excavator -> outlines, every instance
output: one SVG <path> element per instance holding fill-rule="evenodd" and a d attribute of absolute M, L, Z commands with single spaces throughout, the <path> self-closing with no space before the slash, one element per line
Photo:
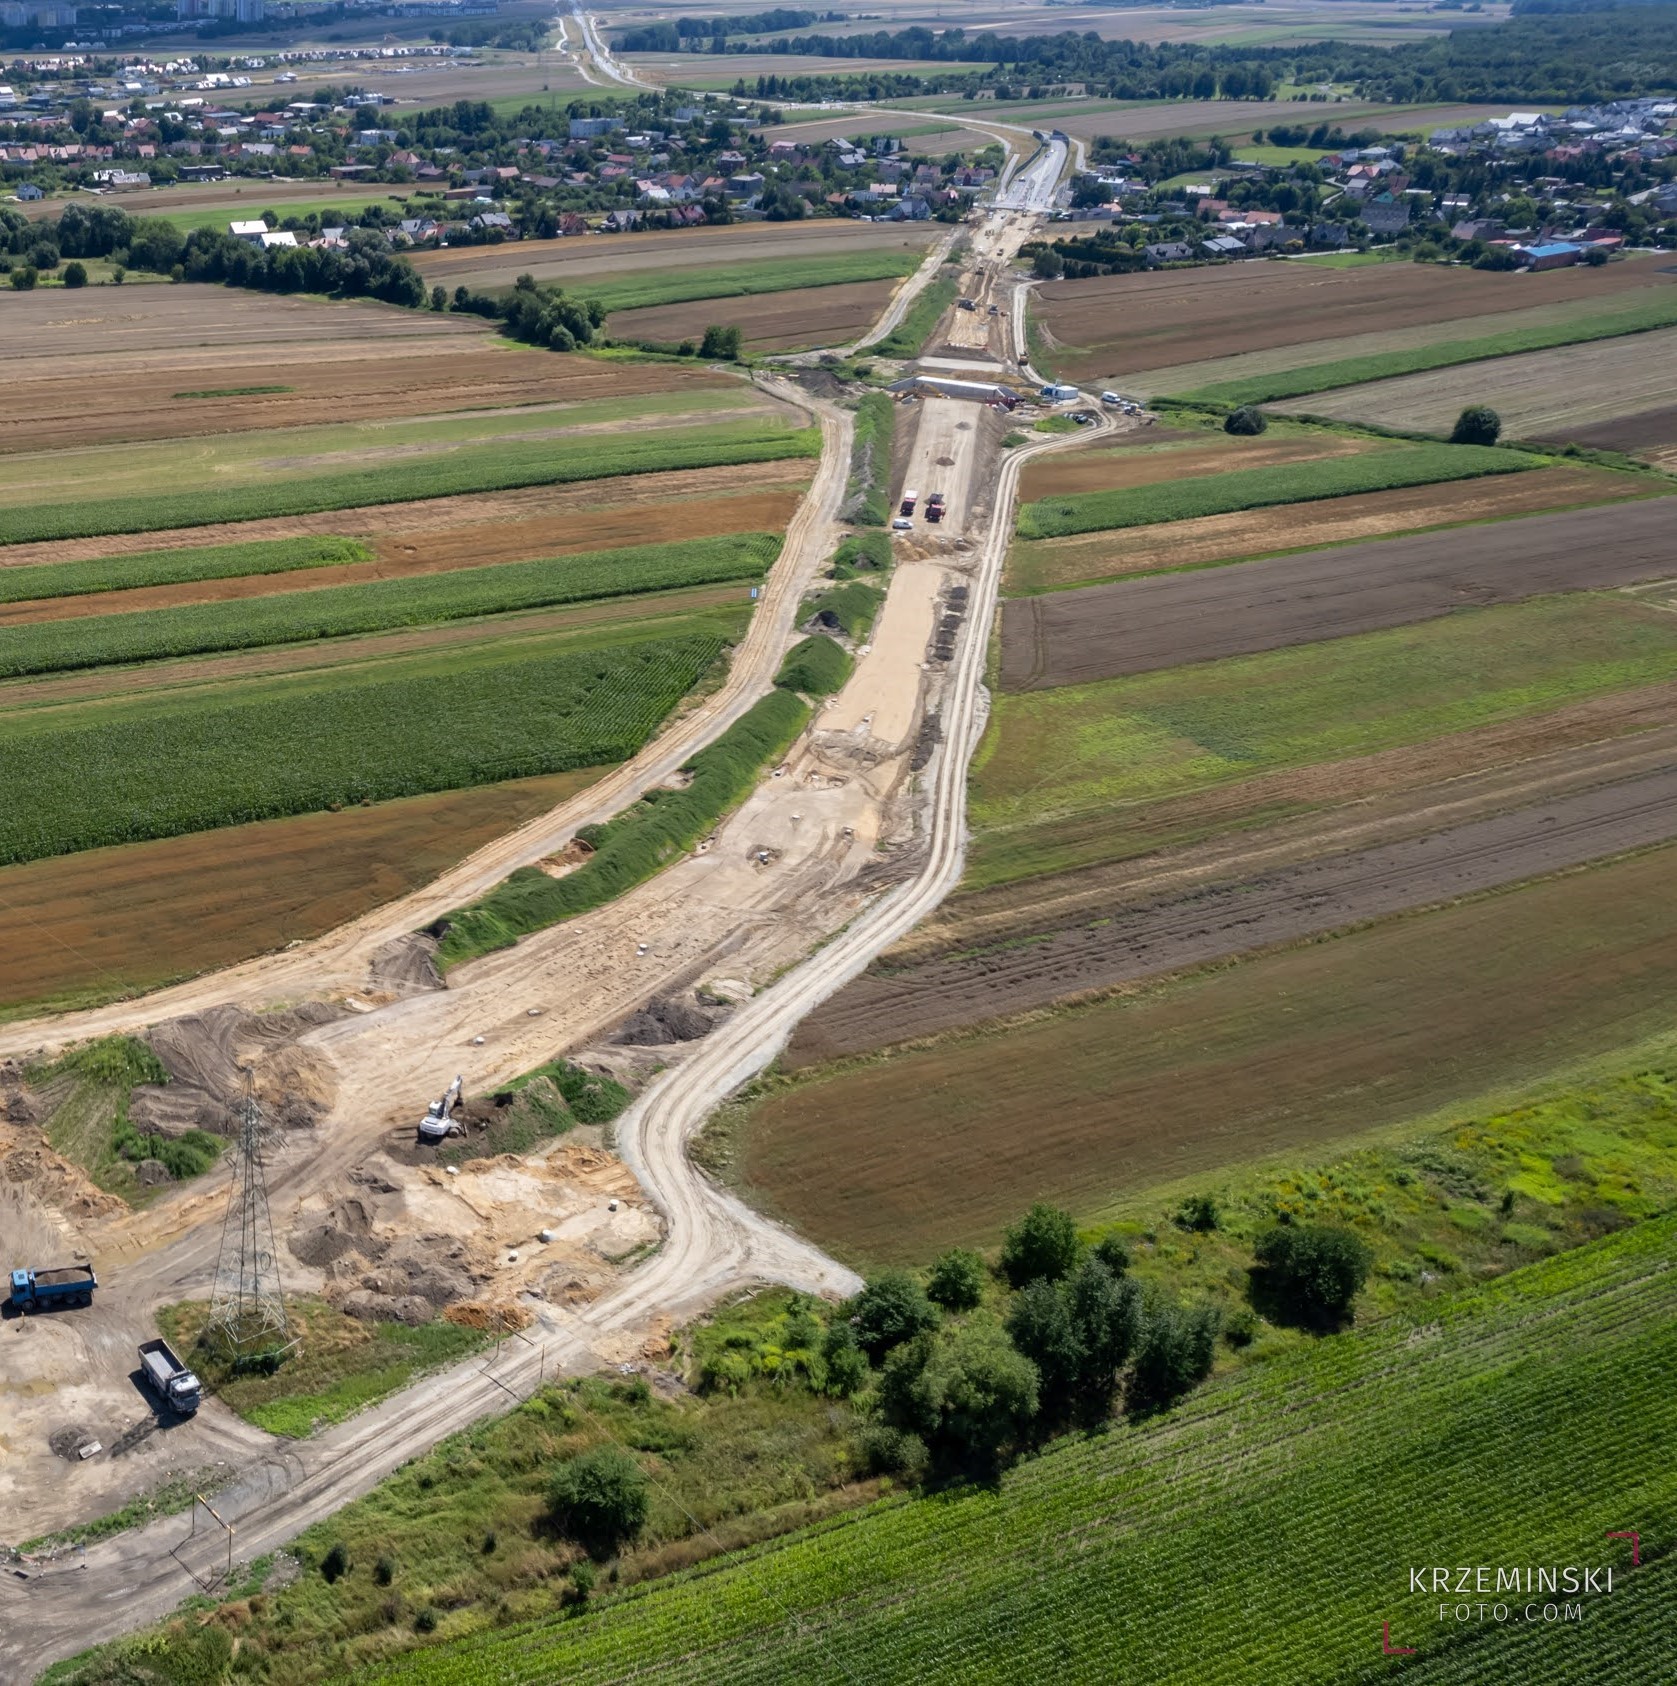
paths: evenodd
<path fill-rule="evenodd" d="M 454 1108 L 459 1104 L 463 1093 L 463 1075 L 457 1075 L 442 1097 L 431 1103 L 425 1116 L 420 1120 L 417 1128 L 418 1138 L 421 1143 L 438 1144 L 453 1134 L 462 1133 L 462 1127 L 453 1117 Z"/>

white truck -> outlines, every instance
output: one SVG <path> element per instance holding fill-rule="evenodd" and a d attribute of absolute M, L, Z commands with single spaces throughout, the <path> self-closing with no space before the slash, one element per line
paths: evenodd
<path fill-rule="evenodd" d="M 164 1340 L 156 1339 L 142 1344 L 138 1347 L 144 1379 L 163 1404 L 178 1415 L 187 1416 L 194 1414 L 201 1403 L 202 1388 L 198 1377 L 185 1366 Z"/>

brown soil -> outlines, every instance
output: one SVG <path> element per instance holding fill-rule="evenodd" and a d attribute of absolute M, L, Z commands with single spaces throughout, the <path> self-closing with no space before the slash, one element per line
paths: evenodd
<path fill-rule="evenodd" d="M 264 822 L 63 857 L 0 869 L 0 907 L 6 908 L 14 936 L 0 994 L 6 1008 L 125 996 L 321 934 L 423 883 L 485 843 L 585 788 L 606 769 L 596 768 L 347 810 Z"/>
<path fill-rule="evenodd" d="M 1451 321 L 1616 294 L 1646 286 L 1669 284 L 1651 265 L 1629 262 L 1592 270 L 1583 266 L 1518 277 L 1466 269 L 1395 263 L 1336 270 L 1308 264 L 1269 262 L 1063 281 L 1040 288 L 1037 295 L 1050 334 L 1066 348 L 1086 348 L 1083 356 L 1069 350 L 1061 365 L 1073 379 L 1119 364 L 1127 371 L 1140 371 L 1282 346 L 1311 344 L 1350 335 Z"/>
<path fill-rule="evenodd" d="M 1670 847 L 1267 955 L 1003 1029 L 962 1037 L 787 1087 L 761 1100 L 745 1128 L 739 1168 L 752 1193 L 824 1246 L 856 1261 L 922 1263 L 950 1244 L 992 1244 L 1031 1198 L 1047 1198 L 1088 1216 L 1161 1183 L 1285 1153 L 1290 1161 L 1383 1127 L 1535 1081 L 1570 1062 L 1668 1030 L 1677 996 L 1677 850 Z"/>
<path fill-rule="evenodd" d="M 1668 470 L 1677 466 L 1677 406 L 1666 406 L 1616 420 L 1568 430 L 1553 437 L 1593 448 L 1622 451 L 1656 463 Z"/>
<path fill-rule="evenodd" d="M 1324 433 L 1286 438 L 1243 438 L 1226 435 L 1169 435 L 1162 437 L 1196 441 L 1157 450 L 1138 450 L 1128 443 L 1113 448 L 1050 455 L 1028 466 L 1021 477 L 1020 500 L 1026 502 L 1050 496 L 1134 487 L 1201 475 L 1354 454 L 1374 448 L 1371 440 Z M 1150 445 L 1162 443 L 1159 433 L 1144 431 L 1134 437 Z"/>
<path fill-rule="evenodd" d="M 1057 1001 L 1436 904 L 1677 837 L 1677 731 L 1666 726 L 1652 740 L 1636 737 L 1604 749 L 1597 743 L 1526 765 L 1424 788 L 1390 802 L 1360 807 L 1102 870 L 1054 908 L 1025 909 L 980 940 L 906 965 L 874 970 L 850 985 L 795 1036 L 789 1063 L 814 1063 L 1049 1006 Z M 1049 879 L 1032 886 L 1047 902 L 1066 885 Z"/>
<path fill-rule="evenodd" d="M 1008 586 L 1014 591 L 1050 589 L 1076 582 L 1109 579 L 1282 552 L 1302 546 L 1337 544 L 1442 526 L 1481 521 L 1645 496 L 1653 489 L 1648 482 L 1608 470 L 1556 467 L 1522 473 L 1340 497 L 1310 503 L 1306 520 L 1298 504 L 1131 528 L 1091 536 L 1016 543 L 1010 556 Z"/>
<path fill-rule="evenodd" d="M 245 599 L 619 547 L 740 533 L 784 530 L 801 494 L 786 491 L 686 502 L 674 509 L 666 506 L 444 530 L 433 536 L 415 535 L 417 542 L 387 538 L 378 542 L 378 561 L 37 600 L 0 606 L 0 625 L 156 609 L 191 603 Z"/>
<path fill-rule="evenodd" d="M 1452 531 L 1302 553 L 1227 567 L 1163 574 L 1007 602 L 1002 619 L 1002 686 L 1009 690 L 1033 690 L 1164 668 L 1412 623 L 1462 608 L 1512 602 L 1551 592 L 1608 588 L 1661 577 L 1672 571 L 1670 538 L 1677 500 L 1658 498 L 1597 510 L 1541 515 L 1478 527 L 1468 534 Z"/>
<path fill-rule="evenodd" d="M 396 540 L 412 543 L 417 554 L 451 554 L 472 546 L 472 532 L 529 524 L 531 542 L 546 545 L 556 533 L 569 532 L 579 517 L 606 510 L 643 510 L 648 530 L 663 538 L 683 536 L 683 512 L 691 501 L 751 490 L 779 489 L 806 484 L 814 465 L 799 461 L 746 464 L 473 494 L 245 522 L 9 546 L 0 551 L 0 566 L 37 564 L 288 537 L 311 533 L 356 536 L 377 541 L 381 556 L 406 554 Z M 522 547 L 527 535 L 499 535 L 488 542 Z M 520 559 L 503 551 L 499 560 Z"/>
<path fill-rule="evenodd" d="M 615 312 L 610 319 L 610 332 L 617 338 L 666 343 L 701 340 L 707 325 L 739 325 L 747 345 L 753 350 L 774 351 L 847 343 L 876 322 L 900 282 L 890 279 L 804 288 L 773 293 L 697 301 Z"/>

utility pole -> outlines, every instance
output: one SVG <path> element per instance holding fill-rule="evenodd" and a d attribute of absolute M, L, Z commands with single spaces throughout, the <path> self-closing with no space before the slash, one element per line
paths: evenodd
<path fill-rule="evenodd" d="M 269 1143 L 269 1129 L 254 1093 L 253 1073 L 247 1067 L 237 1142 L 208 1328 L 225 1341 L 236 1359 L 281 1355 L 294 1344 L 282 1298 L 277 1255 L 265 1179 L 264 1153 Z"/>

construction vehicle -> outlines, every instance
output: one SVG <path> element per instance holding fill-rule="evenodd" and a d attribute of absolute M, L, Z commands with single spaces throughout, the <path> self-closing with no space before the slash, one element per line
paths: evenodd
<path fill-rule="evenodd" d="M 903 494 L 900 504 L 899 512 L 901 516 L 910 517 L 914 515 L 919 493 L 913 489 L 906 489 Z"/>
<path fill-rule="evenodd" d="M 462 1133 L 460 1124 L 453 1118 L 454 1108 L 460 1103 L 463 1091 L 463 1075 L 457 1075 L 442 1097 L 431 1103 L 425 1116 L 419 1122 L 417 1129 L 419 1142 L 436 1145 L 455 1133 Z"/>
<path fill-rule="evenodd" d="M 57 1305 L 90 1305 L 97 1282 L 92 1266 L 83 1264 L 42 1270 L 14 1269 L 11 1273 L 10 1304 L 20 1313 Z"/>
<path fill-rule="evenodd" d="M 195 1373 L 185 1366 L 164 1340 L 155 1339 L 139 1345 L 142 1374 L 147 1384 L 167 1408 L 182 1416 L 194 1415 L 202 1401 L 202 1386 Z"/>
<path fill-rule="evenodd" d="M 941 521 L 946 513 L 946 504 L 944 494 L 938 492 L 931 494 L 926 507 L 926 519 L 930 522 L 935 523 Z"/>

